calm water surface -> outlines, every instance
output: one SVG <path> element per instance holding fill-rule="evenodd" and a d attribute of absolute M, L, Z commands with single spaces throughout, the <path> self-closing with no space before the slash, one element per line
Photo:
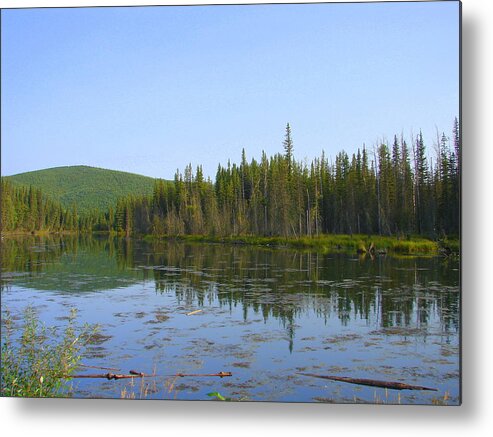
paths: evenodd
<path fill-rule="evenodd" d="M 254 401 L 327 402 L 372 402 L 412 404 L 459 404 L 459 261 L 440 258 L 396 258 L 385 256 L 373 259 L 344 254 L 321 254 L 279 249 L 171 242 L 152 243 L 136 240 L 97 238 L 29 238 L 2 240 L 1 310 L 9 309 L 16 317 L 29 305 L 35 307 L 42 321 L 50 326 L 63 326 L 71 308 L 78 309 L 78 323 L 96 323 L 100 325 L 99 335 L 85 350 L 82 362 L 87 365 L 120 368 L 124 374 L 131 369 L 163 376 L 132 382 L 128 380 L 74 379 L 74 396 L 116 398 L 124 396 L 153 399 L 208 400 L 207 393 L 216 391 L 229 398 Z M 401 382 L 437 388 L 437 392 L 388 390 L 302 376 L 299 372 Z M 225 378 L 199 377 L 174 378 L 169 376 L 178 373 L 216 373 L 230 371 L 234 376 Z M 186 315 L 194 310 L 203 310 L 193 315 Z"/>

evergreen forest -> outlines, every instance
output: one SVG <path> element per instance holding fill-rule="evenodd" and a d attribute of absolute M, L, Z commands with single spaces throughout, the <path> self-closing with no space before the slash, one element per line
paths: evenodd
<path fill-rule="evenodd" d="M 341 150 L 333 159 L 323 154 L 310 162 L 297 161 L 291 126 L 287 124 L 280 152 L 270 157 L 264 153 L 257 159 L 247 159 L 246 150 L 242 151 L 239 163 L 228 162 L 226 166 L 219 165 L 214 180 L 204 177 L 202 166 L 193 167 L 190 163 L 182 172 L 177 171 L 172 181 L 154 180 L 152 193 L 121 196 L 110 207 L 78 210 L 76 202 L 70 206 L 64 205 L 49 191 L 43 192 L 36 184 L 20 185 L 2 177 L 1 186 L 1 209 L 2 233 L 28 232 L 105 232 L 134 235 L 174 236 L 197 235 L 220 237 L 235 236 L 255 236 L 292 238 L 311 237 L 327 234 L 355 234 L 401 236 L 417 235 L 433 239 L 458 236 L 460 231 L 460 196 L 461 148 L 459 122 L 455 118 L 450 136 L 438 135 L 432 146 L 425 146 L 421 132 L 408 143 L 404 138 L 396 136 L 389 143 L 383 142 L 369 149 L 364 146 L 351 155 Z"/>

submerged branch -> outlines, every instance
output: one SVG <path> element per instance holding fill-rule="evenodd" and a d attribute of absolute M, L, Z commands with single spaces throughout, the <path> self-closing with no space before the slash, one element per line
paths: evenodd
<path fill-rule="evenodd" d="M 301 375 L 343 382 L 361 385 L 371 386 L 385 388 L 389 389 L 404 390 L 422 390 L 437 391 L 437 388 L 432 388 L 420 386 L 416 386 L 403 383 L 397 382 L 382 381 L 369 379 L 359 378 L 355 378 L 336 376 L 330 376 L 320 375 L 308 373 L 297 373 Z"/>
<path fill-rule="evenodd" d="M 97 369 L 107 370 L 120 371 L 120 369 L 116 368 L 106 367 L 96 366 L 88 365 L 80 363 L 79 365 L 78 363 L 78 367 L 90 368 Z"/>

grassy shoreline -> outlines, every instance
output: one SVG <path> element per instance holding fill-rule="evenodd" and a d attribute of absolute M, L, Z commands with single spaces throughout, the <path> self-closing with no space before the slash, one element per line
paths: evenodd
<path fill-rule="evenodd" d="M 342 251 L 343 252 L 380 254 L 421 255 L 458 254 L 460 250 L 460 244 L 458 239 L 451 239 L 444 241 L 435 241 L 422 237 L 408 237 L 404 238 L 387 236 L 351 235 L 343 234 L 327 234 L 313 237 L 288 237 L 236 236 L 228 236 L 224 237 L 199 235 L 188 235 L 172 236 L 166 235 L 158 236 L 148 235 L 143 238 L 150 241 L 163 239 L 189 242 L 246 245 L 250 245 L 277 248 L 288 248 L 326 252 Z"/>
<path fill-rule="evenodd" d="M 20 230 L 16 231 L 1 231 L 1 237 L 26 237 L 30 236 L 35 237 L 40 237 L 56 235 L 76 235 L 81 233 L 77 231 L 56 231 L 56 232 L 48 230 L 43 230 L 29 231 Z"/>
<path fill-rule="evenodd" d="M 437 241 L 417 236 L 409 236 L 405 237 L 356 234 L 327 234 L 309 237 L 268 237 L 251 235 L 235 236 L 189 235 L 131 235 L 148 241 L 171 240 L 187 242 L 259 246 L 271 248 L 289 248 L 301 250 L 309 250 L 321 252 L 341 252 L 378 254 L 415 255 L 458 255 L 460 251 L 460 240 L 455 238 Z M 2 233 L 2 237 L 12 237 L 35 236 L 39 237 L 51 235 L 71 235 L 78 234 L 78 232 L 61 232 L 53 233 L 46 231 L 33 232 L 20 232 Z M 125 236 L 125 234 L 111 233 L 100 231 L 89 233 L 93 235 Z"/>

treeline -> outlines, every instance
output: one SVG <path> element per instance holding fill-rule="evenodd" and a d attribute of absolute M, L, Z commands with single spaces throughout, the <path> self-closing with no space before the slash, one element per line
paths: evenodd
<path fill-rule="evenodd" d="M 73 233 L 94 231 L 101 227 L 100 223 L 107 214 L 95 209 L 88 212 L 79 213 L 76 203 L 70 208 L 63 207 L 61 203 L 47 195 L 41 190 L 32 186 L 24 186 L 13 184 L 6 179 L 2 178 L 0 183 L 1 211 L 1 231 L 7 233 L 33 233 L 44 232 L 48 233 L 67 232 Z"/>
<path fill-rule="evenodd" d="M 172 183 L 157 181 L 152 197 L 127 198 L 120 200 L 115 211 L 111 211 L 100 220 L 100 226 L 129 235 L 133 233 L 161 235 L 213 235 L 217 236 L 250 235 L 294 237 L 319 235 L 325 233 L 402 235 L 417 234 L 435 238 L 460 234 L 460 143 L 459 126 L 456 118 L 453 126 L 452 139 L 443 134 L 435 145 L 435 159 L 429 157 L 421 132 L 410 145 L 402 138 L 395 136 L 391 145 L 383 143 L 370 151 L 364 147 L 350 157 L 346 152 L 340 152 L 332 163 L 324 154 L 309 164 L 296 161 L 293 156 L 294 147 L 289 123 L 285 129 L 284 152 L 269 158 L 263 153 L 260 160 L 248 161 L 243 149 L 240 165 L 228 163 L 227 167 L 219 166 L 214 181 L 204 178 L 201 165 L 194 170 L 189 164 L 183 173 L 177 172 Z"/>
<path fill-rule="evenodd" d="M 1 226 L 2 232 L 28 232 L 45 231 L 49 232 L 74 231 L 80 231 L 80 218 L 75 207 L 68 209 L 61 206 L 59 202 L 53 200 L 43 194 L 42 191 L 31 186 L 29 187 L 15 186 L 9 182 L 2 178 L 0 185 L 1 203 Z"/>
<path fill-rule="evenodd" d="M 451 139 L 444 134 L 434 144 L 434 158 L 430 158 L 421 133 L 408 144 L 404 139 L 396 136 L 390 144 L 382 143 L 369 150 L 365 147 L 350 156 L 342 150 L 332 162 L 323 154 L 309 163 L 294 160 L 294 146 L 290 125 L 286 125 L 283 152 L 270 157 L 263 153 L 259 161 L 255 159 L 248 160 L 243 149 L 240 164 L 219 165 L 214 181 L 205 178 L 200 164 L 194 171 L 190 163 L 182 173 L 177 171 L 172 182 L 157 180 L 152 196 L 131 196 L 119 199 L 115 208 L 111 207 L 108 211 L 94 211 L 78 216 L 76 209 L 64 210 L 55 202 L 43 197 L 39 190 L 13 187 L 2 181 L 2 224 L 4 230 L 40 230 L 59 231 L 64 230 L 117 232 L 129 236 L 133 234 L 236 236 L 248 235 L 294 237 L 309 236 L 331 233 L 344 234 L 421 235 L 433 238 L 458 235 L 460 226 L 460 136 L 458 120 L 454 120 Z"/>

